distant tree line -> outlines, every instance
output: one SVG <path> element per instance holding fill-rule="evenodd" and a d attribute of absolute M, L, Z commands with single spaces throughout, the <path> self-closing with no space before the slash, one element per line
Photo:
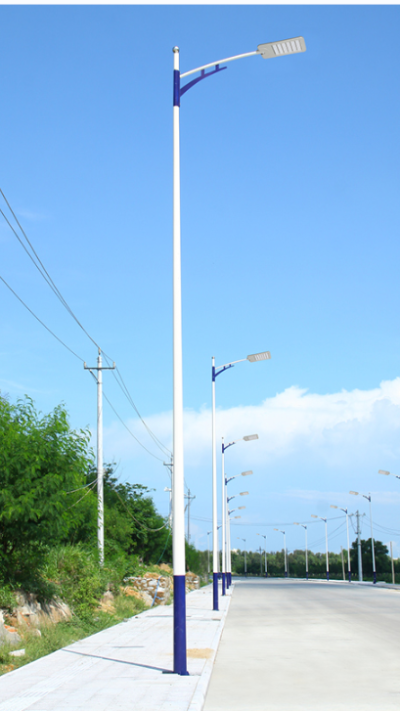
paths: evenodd
<path fill-rule="evenodd" d="M 377 540 L 374 544 L 377 576 L 380 581 L 392 582 L 391 567 L 391 560 L 388 548 L 382 542 Z M 308 551 L 308 569 L 310 578 L 326 578 L 326 558 L 325 553 Z M 287 554 L 288 576 L 293 577 L 305 577 L 305 551 L 298 549 Z M 264 575 L 264 551 L 246 551 L 247 575 Z M 268 575 L 279 577 L 284 577 L 284 549 L 280 551 L 267 553 L 267 561 Z M 361 540 L 363 580 L 372 580 L 372 566 L 371 539 Z M 329 563 L 330 579 L 343 579 L 342 555 L 329 552 Z M 244 551 L 232 552 L 232 573 L 239 575 L 244 575 L 245 563 Z M 357 541 L 353 541 L 350 551 L 350 561 L 353 580 L 358 580 L 358 558 Z M 347 548 L 343 552 L 345 575 L 347 580 Z M 394 568 L 400 579 L 400 560 L 394 560 Z"/>

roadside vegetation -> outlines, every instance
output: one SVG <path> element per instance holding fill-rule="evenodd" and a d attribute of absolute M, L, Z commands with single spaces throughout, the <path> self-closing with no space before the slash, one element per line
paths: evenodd
<path fill-rule="evenodd" d="M 74 431 L 70 428 L 65 408 L 61 405 L 48 415 L 37 412 L 32 400 L 27 397 L 14 404 L 0 395 L 0 608 L 3 612 L 4 622 L 12 627 L 16 590 L 33 594 L 40 603 L 57 597 L 68 604 L 72 612 L 71 620 L 40 626 L 40 637 L 35 629 L 18 628 L 25 654 L 21 657 L 10 657 L 11 646 L 0 642 L 0 673 L 28 662 L 140 612 L 146 607 L 140 599 L 128 597 L 121 592 L 125 578 L 151 572 L 166 575 L 170 574 L 168 567 L 172 562 L 172 541 L 168 521 L 157 512 L 149 489 L 141 484 L 120 483 L 115 464 L 105 464 L 104 489 L 105 551 L 104 567 L 100 567 L 97 550 L 97 503 L 95 459 L 89 443 L 89 430 Z M 199 575 L 205 572 L 206 556 L 187 544 L 186 548 L 188 569 Z M 107 591 L 113 595 L 112 605 L 101 605 L 103 595 Z"/>

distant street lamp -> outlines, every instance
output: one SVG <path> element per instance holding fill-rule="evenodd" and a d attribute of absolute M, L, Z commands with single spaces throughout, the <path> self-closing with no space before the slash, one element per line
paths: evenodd
<path fill-rule="evenodd" d="M 228 497 L 226 496 L 227 515 L 226 519 L 227 531 L 227 549 L 226 572 L 226 576 L 227 588 L 229 588 L 231 584 L 232 575 L 231 564 L 231 555 L 230 532 L 230 524 L 228 508 Z M 252 469 L 247 471 L 241 472 L 241 474 L 230 477 L 225 479 L 225 490 L 227 493 L 227 486 L 229 482 L 236 478 L 240 476 L 248 476 L 253 474 Z M 239 508 L 245 508 L 244 506 Z"/>
<path fill-rule="evenodd" d="M 287 566 L 287 559 L 286 540 L 286 536 L 285 531 L 279 530 L 281 529 L 274 528 L 275 531 L 278 531 L 282 533 L 284 537 L 284 576 L 287 577 L 288 577 Z"/>
<path fill-rule="evenodd" d="M 307 526 L 303 524 L 297 522 L 296 521 L 294 525 L 298 525 L 302 526 L 305 530 L 305 555 L 306 573 L 306 580 L 308 580 L 308 555 L 307 536 Z"/>
<path fill-rule="evenodd" d="M 252 434 L 239 439 L 224 445 L 224 439 L 222 436 L 222 567 L 222 595 L 225 596 L 226 582 L 226 529 L 226 510 L 227 502 L 226 481 L 224 465 L 224 454 L 227 449 L 238 442 L 243 440 L 246 441 L 258 440 L 258 434 Z"/>
<path fill-rule="evenodd" d="M 349 509 L 340 507 L 333 505 L 329 506 L 334 509 L 338 509 L 343 511 L 346 515 L 347 538 L 348 560 L 348 580 L 350 584 L 351 582 L 351 565 L 350 548 L 349 535 L 348 514 L 348 510 Z"/>
<path fill-rule="evenodd" d="M 240 506 L 231 510 L 227 509 L 227 520 L 228 524 L 227 533 L 227 568 L 228 572 L 227 575 L 228 587 L 230 587 L 232 580 L 232 573 L 231 550 L 231 540 L 230 519 L 230 515 L 235 511 L 241 510 L 245 510 L 247 506 Z M 233 518 L 237 519 L 241 518 L 240 515 Z"/>
<path fill-rule="evenodd" d="M 246 551 L 246 547 L 244 550 L 244 572 L 246 578 L 247 576 L 247 566 Z M 246 539 L 242 539 L 238 537 L 238 540 L 241 540 L 246 543 Z"/>
<path fill-rule="evenodd" d="M 328 542 L 328 536 L 327 519 L 325 518 L 314 515 L 311 515 L 311 517 L 319 519 L 325 522 L 325 528 L 326 548 L 326 578 L 328 582 L 329 580 L 329 563 Z"/>
<path fill-rule="evenodd" d="M 213 609 L 218 611 L 218 574 L 219 570 L 218 553 L 218 539 L 216 530 L 217 516 L 217 486 L 216 453 L 215 399 L 215 383 L 217 376 L 229 369 L 238 363 L 247 360 L 250 362 L 256 362 L 270 359 L 272 354 L 268 351 L 250 355 L 245 358 L 216 367 L 215 364 L 215 357 L 212 357 L 212 509 L 213 513 L 212 517 L 213 523 Z M 225 571 L 222 571 L 222 594 L 225 595 Z M 223 503 L 226 497 L 223 493 Z"/>
<path fill-rule="evenodd" d="M 373 578 L 373 582 L 375 585 L 377 581 L 376 570 L 375 554 L 374 545 L 373 528 L 372 515 L 372 509 L 371 494 L 366 495 L 353 491 L 348 492 L 353 495 L 360 495 L 368 500 L 370 505 L 370 514 L 371 536 L 371 544 L 372 556 Z"/>
<path fill-rule="evenodd" d="M 267 537 L 266 535 L 257 533 L 257 535 L 258 535 L 264 538 L 265 544 L 265 552 L 264 550 L 265 556 L 265 577 L 268 577 L 267 564 L 267 556 L 266 543 Z"/>

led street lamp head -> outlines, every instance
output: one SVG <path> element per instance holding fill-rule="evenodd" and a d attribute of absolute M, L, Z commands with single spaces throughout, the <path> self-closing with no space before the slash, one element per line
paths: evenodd
<path fill-rule="evenodd" d="M 311 515 L 311 517 L 315 518 L 319 518 L 319 517 L 315 515 Z"/>
<path fill-rule="evenodd" d="M 352 491 L 348 492 L 353 495 L 359 495 L 359 492 Z"/>
<path fill-rule="evenodd" d="M 251 470 L 247 470 L 249 471 L 242 472 L 241 475 L 244 476 L 252 475 L 253 473 L 253 471 Z"/>
<path fill-rule="evenodd" d="M 385 470 L 379 470 L 378 473 L 384 475 L 390 475 L 390 472 Z"/>
<path fill-rule="evenodd" d="M 239 509 L 237 510 L 243 510 L 247 507 L 243 506 L 241 506 L 237 508 Z"/>
<path fill-rule="evenodd" d="M 259 434 L 252 434 L 254 435 L 244 436 L 243 439 L 244 441 L 248 441 L 257 440 L 259 438 L 258 435 Z"/>
<path fill-rule="evenodd" d="M 330 507 L 334 509 L 338 509 L 339 508 L 335 505 L 330 505 Z"/>
<path fill-rule="evenodd" d="M 277 42 L 272 42 L 258 45 L 257 52 L 265 59 L 278 57 L 297 53 L 306 52 L 306 47 L 305 42 L 303 37 L 297 37 Z"/>
<path fill-rule="evenodd" d="M 246 492 L 242 492 L 241 491 L 240 496 L 249 495 L 249 493 L 247 490 Z"/>
<path fill-rule="evenodd" d="M 256 353 L 258 354 L 252 354 L 247 356 L 247 360 L 250 362 L 257 362 L 259 361 L 271 359 L 271 355 L 269 351 L 265 351 L 267 352 Z"/>

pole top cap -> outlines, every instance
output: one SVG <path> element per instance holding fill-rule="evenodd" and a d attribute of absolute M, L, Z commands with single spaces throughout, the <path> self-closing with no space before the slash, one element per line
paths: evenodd
<path fill-rule="evenodd" d="M 172 50 L 174 54 L 175 53 L 179 53 L 179 48 L 178 46 L 174 46 Z"/>

